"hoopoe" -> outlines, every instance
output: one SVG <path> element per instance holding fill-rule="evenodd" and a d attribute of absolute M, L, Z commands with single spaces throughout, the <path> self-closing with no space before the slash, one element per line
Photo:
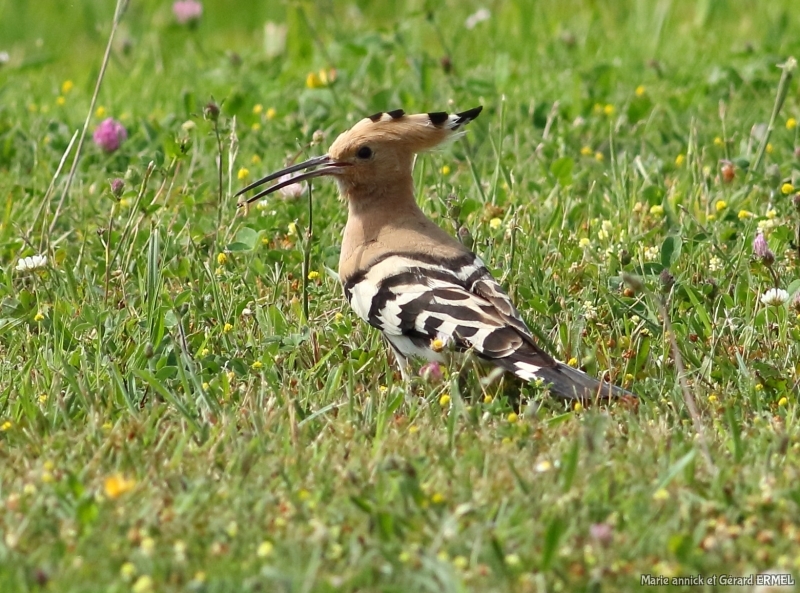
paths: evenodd
<path fill-rule="evenodd" d="M 444 362 L 446 346 L 457 351 L 470 351 L 526 381 L 543 381 L 555 395 L 570 399 L 586 400 L 635 395 L 612 384 L 599 381 L 555 359 L 540 349 L 514 305 L 478 256 L 426 217 L 415 201 L 412 170 L 416 154 L 432 148 L 463 133 L 463 127 L 481 113 L 481 106 L 453 115 L 443 112 L 408 115 L 398 109 L 364 118 L 337 138 L 326 154 L 283 169 L 246 186 L 239 195 L 285 175 L 310 170 L 269 187 L 246 201 L 250 203 L 286 186 L 319 176 L 333 176 L 349 209 L 339 261 L 339 275 L 348 302 L 361 319 L 381 331 L 389 343 L 406 380 L 409 357 Z"/>

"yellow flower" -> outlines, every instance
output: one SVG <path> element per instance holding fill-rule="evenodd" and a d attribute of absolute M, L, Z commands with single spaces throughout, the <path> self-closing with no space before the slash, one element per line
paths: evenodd
<path fill-rule="evenodd" d="M 604 160 L 604 156 L 603 153 L 598 151 L 599 152 L 595 152 L 594 157 L 596 161 L 601 162 Z"/>
<path fill-rule="evenodd" d="M 261 124 L 257 122 L 256 122 L 251 125 L 251 130 L 255 132 L 258 132 L 261 128 Z"/>
<path fill-rule="evenodd" d="M 12 428 L 13 424 L 9 421 L 4 421 L 0 427 L 0 432 L 4 432 L 7 431 Z"/>
<path fill-rule="evenodd" d="M 769 143 L 766 146 L 766 151 L 768 154 L 772 154 L 774 150 L 773 144 Z"/>
<path fill-rule="evenodd" d="M 764 388 L 763 384 L 759 383 L 754 386 L 755 391 L 763 391 Z"/>
<path fill-rule="evenodd" d="M 235 521 L 231 521 L 227 526 L 226 528 L 226 532 L 230 538 L 234 538 L 237 536 L 238 532 L 238 525 Z"/>
<path fill-rule="evenodd" d="M 208 391 L 210 388 L 210 384 L 207 382 L 203 382 L 202 385 L 202 387 L 204 391 Z"/>
<path fill-rule="evenodd" d="M 258 115 L 262 113 L 263 111 L 263 105 L 261 104 L 256 104 L 253 108 L 252 112 L 254 113 L 252 114 Z"/>
<path fill-rule="evenodd" d="M 584 156 L 590 156 L 593 154 L 593 150 L 588 146 L 583 146 L 580 151 L 580 154 Z"/>
<path fill-rule="evenodd" d="M 787 130 L 791 130 L 795 129 L 797 125 L 797 120 L 793 117 L 789 117 L 791 118 L 788 118 L 785 125 Z"/>
<path fill-rule="evenodd" d="M 709 214 L 707 217 L 707 221 L 712 222 L 716 220 L 716 215 L 712 214 Z"/>
<path fill-rule="evenodd" d="M 723 200 L 717 200 L 715 204 L 715 208 L 718 213 L 721 212 L 727 208 L 727 202 Z"/>
<path fill-rule="evenodd" d="M 629 383 L 633 381 L 635 377 L 634 376 L 634 375 L 630 373 L 626 373 L 626 374 L 624 377 L 624 381 L 625 383 Z"/>
<path fill-rule="evenodd" d="M 38 311 L 34 317 L 34 320 L 37 322 L 44 320 L 44 316 L 39 310 L 39 313 Z"/>
<path fill-rule="evenodd" d="M 223 331 L 224 333 L 228 333 L 233 329 L 233 325 L 229 323 L 225 323 L 223 327 Z"/>
<path fill-rule="evenodd" d="M 684 164 L 686 156 L 682 153 L 675 158 L 675 166 L 680 167 Z"/>
<path fill-rule="evenodd" d="M 449 175 L 451 171 L 450 167 L 448 165 L 444 165 L 441 169 L 441 174 L 444 175 Z"/>
<path fill-rule="evenodd" d="M 318 74 L 314 72 L 310 72 L 306 78 L 306 87 L 310 89 L 323 88 L 325 84 Z"/>
<path fill-rule="evenodd" d="M 217 261 L 219 265 L 224 265 L 227 261 L 227 256 L 224 252 L 220 252 L 217 257 Z"/>
<path fill-rule="evenodd" d="M 785 183 L 781 186 L 781 190 L 784 195 L 787 195 L 793 193 L 795 189 L 793 185 L 789 182 Z"/>
<path fill-rule="evenodd" d="M 444 394 L 440 397 L 439 401 L 439 405 L 442 407 L 446 407 L 450 404 L 451 398 L 449 394 Z"/>
<path fill-rule="evenodd" d="M 99 119 L 101 119 L 105 117 L 107 112 L 105 107 L 103 106 L 98 106 L 95 111 L 95 117 Z"/>
<path fill-rule="evenodd" d="M 134 564 L 130 562 L 125 562 L 120 569 L 120 574 L 124 580 L 130 580 L 136 573 L 136 568 Z"/>
<path fill-rule="evenodd" d="M 579 413 L 583 411 L 583 407 L 581 403 L 580 402 L 576 402 L 573 407 L 574 411 L 577 413 Z"/>
<path fill-rule="evenodd" d="M 713 141 L 714 145 L 718 147 L 722 147 L 724 146 L 724 142 L 722 138 L 720 137 L 715 137 Z"/>
<path fill-rule="evenodd" d="M 635 90 L 635 94 L 637 97 L 641 97 L 645 95 L 646 93 L 646 89 L 643 85 L 639 85 Z"/>
<path fill-rule="evenodd" d="M 131 490 L 135 487 L 136 483 L 134 479 L 128 479 L 118 472 L 117 474 L 107 477 L 104 482 L 104 489 L 106 496 L 112 500 Z"/>
<path fill-rule="evenodd" d="M 445 500 L 445 496 L 439 492 L 435 492 L 431 497 L 431 502 L 434 504 L 441 504 L 446 501 Z"/>
<path fill-rule="evenodd" d="M 296 223 L 292 222 L 288 224 L 288 235 L 296 235 L 297 231 L 297 227 Z"/>
<path fill-rule="evenodd" d="M 510 412 L 507 417 L 507 421 L 512 424 L 517 422 L 519 418 L 517 414 L 513 412 Z"/>
<path fill-rule="evenodd" d="M 505 556 L 505 563 L 510 566 L 516 566 L 520 564 L 520 559 L 518 555 L 516 554 L 509 554 Z"/>
<path fill-rule="evenodd" d="M 571 357 L 567 362 L 568 366 L 575 367 L 577 367 L 578 363 L 577 359 L 575 357 Z"/>
<path fill-rule="evenodd" d="M 268 541 L 264 541 L 258 546 L 256 554 L 260 558 L 264 558 L 268 557 L 272 554 L 274 547 L 272 543 Z"/>
<path fill-rule="evenodd" d="M 63 96 L 58 96 L 56 100 L 57 105 L 61 106 L 65 105 L 66 101 L 65 97 Z"/>
<path fill-rule="evenodd" d="M 784 396 L 785 397 L 781 397 L 778 403 L 778 406 L 783 407 L 787 406 L 788 404 L 788 399 Z"/>
<path fill-rule="evenodd" d="M 269 108 L 268 108 L 265 115 L 267 120 L 271 120 L 275 118 L 277 113 L 276 109 L 271 107 Z"/>
<path fill-rule="evenodd" d="M 251 368 L 254 370 L 258 370 L 262 368 L 263 367 L 263 363 L 262 362 L 257 360 L 258 361 L 254 361 L 251 365 Z"/>
<path fill-rule="evenodd" d="M 652 206 L 651 207 L 649 211 L 651 215 L 656 216 L 662 216 L 664 213 L 664 209 L 663 205 L 657 204 Z"/>
<path fill-rule="evenodd" d="M 251 157 L 251 164 L 255 165 L 259 165 L 262 161 L 261 157 L 260 156 L 256 154 Z"/>
<path fill-rule="evenodd" d="M 142 539 L 140 544 L 140 548 L 144 555 L 149 556 L 151 555 L 155 547 L 155 542 L 153 538 L 148 536 Z"/>
<path fill-rule="evenodd" d="M 714 394 L 713 393 L 708 396 L 708 401 L 713 404 L 718 402 L 718 397 Z"/>
<path fill-rule="evenodd" d="M 588 247 L 591 243 L 590 239 L 584 237 L 579 240 L 579 246 L 583 248 Z"/>
<path fill-rule="evenodd" d="M 603 111 L 606 116 L 611 116 L 613 115 L 615 111 L 615 107 L 611 104 L 607 104 L 603 107 Z"/>
<path fill-rule="evenodd" d="M 490 404 L 493 402 L 493 398 L 492 396 L 487 394 L 487 395 L 484 396 L 484 401 L 483 399 L 484 404 Z"/>
<path fill-rule="evenodd" d="M 740 220 L 744 220 L 744 219 L 753 217 L 754 215 L 753 213 L 746 210 L 740 210 L 738 214 L 738 219 Z"/>
<path fill-rule="evenodd" d="M 209 353 L 210 352 L 208 348 L 206 347 L 205 347 L 200 351 L 200 355 L 203 356 L 207 356 Z"/>
<path fill-rule="evenodd" d="M 247 178 L 248 177 L 250 173 L 248 169 L 243 167 L 238 170 L 237 176 L 239 180 L 243 180 Z"/>
<path fill-rule="evenodd" d="M 73 89 L 74 85 L 73 81 L 69 80 L 66 80 L 62 83 L 61 88 L 61 93 L 64 95 L 68 94 L 72 89 Z"/>
<path fill-rule="evenodd" d="M 664 488 L 660 488 L 654 492 L 652 496 L 653 500 L 658 501 L 665 501 L 669 499 L 670 495 L 668 491 Z"/>
<path fill-rule="evenodd" d="M 320 275 L 318 271 L 313 270 L 308 273 L 308 279 L 313 281 L 317 279 L 321 276 Z"/>
<path fill-rule="evenodd" d="M 201 584 L 205 582 L 206 580 L 206 573 L 203 571 L 199 571 L 194 574 L 193 580 L 195 583 L 199 583 Z"/>
<path fill-rule="evenodd" d="M 408 431 L 411 434 L 417 433 L 419 431 L 419 427 L 416 425 L 411 425 L 413 426 L 409 426 Z"/>
<path fill-rule="evenodd" d="M 444 343 L 439 337 L 432 339 L 430 345 L 431 349 L 435 352 L 441 352 L 444 348 L 445 344 Z"/>
<path fill-rule="evenodd" d="M 153 590 L 153 582 L 152 578 L 148 575 L 143 575 L 137 579 L 132 588 L 133 593 L 148 593 Z"/>
<path fill-rule="evenodd" d="M 453 560 L 453 565 L 457 568 L 461 570 L 465 569 L 468 566 L 469 562 L 467 558 L 463 556 L 456 556 Z"/>
<path fill-rule="evenodd" d="M 500 218 L 495 217 L 490 220 L 489 223 L 490 228 L 495 230 L 499 228 L 500 227 L 502 222 Z"/>
<path fill-rule="evenodd" d="M 771 209 L 766 212 L 766 218 L 770 220 L 776 218 L 777 214 L 776 210 L 772 209 Z"/>

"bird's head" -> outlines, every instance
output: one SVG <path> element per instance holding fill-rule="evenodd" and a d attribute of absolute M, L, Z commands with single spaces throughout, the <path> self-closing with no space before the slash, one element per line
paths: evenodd
<path fill-rule="evenodd" d="M 248 199 L 245 203 L 249 203 L 288 185 L 316 177 L 331 175 L 335 177 L 344 196 L 350 199 L 373 193 L 395 181 L 410 178 L 414 157 L 418 153 L 432 148 L 461 134 L 463 126 L 477 117 L 482 110 L 481 106 L 453 115 L 441 112 L 407 115 L 401 110 L 379 113 L 359 121 L 350 129 L 339 136 L 330 147 L 328 153 L 273 173 L 251 184 L 239 192 L 237 196 L 285 175 L 303 171 L 290 179 L 274 185 Z"/>

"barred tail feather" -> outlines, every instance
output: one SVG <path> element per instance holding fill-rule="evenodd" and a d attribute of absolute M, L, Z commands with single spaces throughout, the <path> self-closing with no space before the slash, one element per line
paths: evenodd
<path fill-rule="evenodd" d="M 506 369 L 525 381 L 531 381 L 542 380 L 554 395 L 565 399 L 586 401 L 622 398 L 638 398 L 634 393 L 607 382 L 602 382 L 577 369 L 560 362 L 554 361 L 556 365 L 540 366 L 518 359 L 513 355 L 505 358 L 492 359 L 494 363 Z"/>
<path fill-rule="evenodd" d="M 624 398 L 636 398 L 637 396 L 631 392 L 610 383 L 600 381 L 579 370 L 562 363 L 558 362 L 555 367 L 543 368 L 536 375 L 550 385 L 550 390 L 558 396 L 569 399 L 586 400 Z"/>

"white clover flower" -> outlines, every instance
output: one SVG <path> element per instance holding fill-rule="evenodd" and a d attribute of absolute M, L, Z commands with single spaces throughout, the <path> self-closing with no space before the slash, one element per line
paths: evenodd
<path fill-rule="evenodd" d="M 761 295 L 760 299 L 762 303 L 768 306 L 782 306 L 788 301 L 789 295 L 787 291 L 779 288 L 772 288 Z"/>
<path fill-rule="evenodd" d="M 35 255 L 32 256 L 21 258 L 17 263 L 15 270 L 19 272 L 30 272 L 47 267 L 47 258 L 43 255 Z"/>
<path fill-rule="evenodd" d="M 584 301 L 583 305 L 584 311 L 584 315 L 583 315 L 586 320 L 593 320 L 597 318 L 597 309 L 591 301 Z"/>
<path fill-rule="evenodd" d="M 302 182 L 288 185 L 278 190 L 283 197 L 287 199 L 295 199 L 300 197 L 306 188 L 306 183 Z M 282 183 L 291 179 L 295 176 L 292 174 L 287 174 L 279 177 L 278 183 Z"/>
<path fill-rule="evenodd" d="M 479 23 L 489 20 L 491 16 L 491 14 L 489 10 L 485 8 L 481 8 L 467 18 L 464 25 L 466 29 L 471 30 L 475 28 Z"/>
<path fill-rule="evenodd" d="M 716 256 L 712 256 L 709 261 L 709 270 L 713 272 L 718 271 L 722 268 L 723 263 L 721 259 Z"/>
<path fill-rule="evenodd" d="M 660 252 L 659 247 L 652 246 L 645 248 L 644 253 L 644 259 L 647 261 L 654 261 L 658 259 Z"/>

